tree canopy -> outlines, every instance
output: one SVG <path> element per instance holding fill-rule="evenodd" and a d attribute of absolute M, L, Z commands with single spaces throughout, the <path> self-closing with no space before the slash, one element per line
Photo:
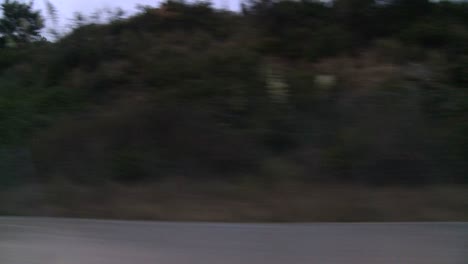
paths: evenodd
<path fill-rule="evenodd" d="M 12 46 L 23 43 L 30 43 L 42 39 L 41 30 L 45 26 L 40 11 L 33 9 L 33 2 L 23 3 L 17 1 L 5 0 L 0 6 L 3 15 L 0 18 L 0 34 L 3 44 L 8 46 Z"/>

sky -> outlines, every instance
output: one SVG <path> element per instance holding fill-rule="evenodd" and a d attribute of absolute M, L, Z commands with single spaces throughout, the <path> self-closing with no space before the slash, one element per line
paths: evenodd
<path fill-rule="evenodd" d="M 140 4 L 143 5 L 149 5 L 156 6 L 161 0 L 49 0 L 59 10 L 59 14 L 62 19 L 67 18 L 71 18 L 74 12 L 81 12 L 85 14 L 90 14 L 98 9 L 107 8 L 113 8 L 120 7 L 124 10 L 131 14 L 136 11 L 136 5 Z M 240 2 L 242 0 L 212 0 L 216 8 L 217 7 L 227 8 L 231 10 L 239 10 Z M 44 11 L 45 3 L 44 5 L 45 0 L 33 0 L 36 7 Z M 29 2 L 29 0 L 23 0 L 21 1 Z"/>
<path fill-rule="evenodd" d="M 144 5 L 157 6 L 161 0 L 48 0 L 54 5 L 58 11 L 58 16 L 60 20 L 59 24 L 60 28 L 64 28 L 71 24 L 71 20 L 75 12 L 79 12 L 89 16 L 90 15 L 97 10 L 109 8 L 114 9 L 119 7 L 126 11 L 126 15 L 133 14 L 137 11 L 136 5 Z M 241 0 L 211 0 L 215 7 L 233 10 L 239 10 Z M 33 0 L 35 8 L 40 9 L 46 17 L 45 0 Z M 18 0 L 21 1 L 28 2 L 31 0 Z M 323 1 L 327 0 L 320 0 Z"/>
<path fill-rule="evenodd" d="M 72 18 L 75 12 L 80 12 L 86 15 L 90 15 L 95 11 L 100 9 L 109 8 L 113 9 L 119 7 L 126 11 L 127 14 L 131 14 L 137 12 L 136 5 L 144 5 L 157 6 L 160 1 L 158 0 L 48 0 L 54 5 L 58 11 L 59 18 L 61 23 L 67 23 L 68 20 Z M 213 0 L 214 6 L 226 8 L 233 10 L 239 10 L 239 0 Z M 43 11 L 44 16 L 45 14 L 45 0 L 34 0 L 34 7 Z M 22 0 L 28 2 L 30 1 Z"/>

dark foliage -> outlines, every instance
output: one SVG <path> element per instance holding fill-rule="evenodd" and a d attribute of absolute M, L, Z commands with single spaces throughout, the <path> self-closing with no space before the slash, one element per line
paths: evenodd
<path fill-rule="evenodd" d="M 339 0 L 332 5 L 311 1 L 280 1 L 262 0 L 244 3 L 242 15 L 215 9 L 206 3 L 189 4 L 178 1 L 167 1 L 157 8 L 146 7 L 137 15 L 102 25 L 81 20 L 74 31 L 53 43 L 29 43 L 20 47 L 0 49 L 0 147 L 13 153 L 19 149 L 32 154 L 25 162 L 33 168 L 31 174 L 42 180 L 61 178 L 88 183 L 107 181 L 135 182 L 150 181 L 173 176 L 226 179 L 241 179 L 248 175 L 263 179 L 291 178 L 302 181 L 333 181 L 378 184 L 411 184 L 467 182 L 468 164 L 468 109 L 467 70 L 468 44 L 467 3 L 408 1 Z M 38 37 L 39 24 L 27 39 Z"/>

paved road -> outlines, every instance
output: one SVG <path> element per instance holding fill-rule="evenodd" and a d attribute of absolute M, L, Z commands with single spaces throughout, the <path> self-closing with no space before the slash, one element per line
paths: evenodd
<path fill-rule="evenodd" d="M 215 224 L 113 221 L 37 218 L 0 218 L 0 264 L 7 264 L 235 264 L 307 264 L 311 263 L 350 264 L 355 263 L 368 264 L 468 264 L 468 223 L 339 224 Z"/>

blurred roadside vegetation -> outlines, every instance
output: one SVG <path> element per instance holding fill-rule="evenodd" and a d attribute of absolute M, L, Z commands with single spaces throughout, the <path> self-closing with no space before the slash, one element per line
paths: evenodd
<path fill-rule="evenodd" d="M 96 186 L 108 182 L 130 184 L 154 182 L 180 177 L 200 182 L 225 181 L 261 185 L 288 182 L 317 183 L 349 183 L 378 185 L 403 184 L 415 185 L 468 183 L 468 4 L 461 2 L 414 0 L 377 1 L 369 0 L 338 0 L 334 2 L 251 0 L 243 3 L 241 13 L 215 9 L 207 2 L 166 1 L 157 7 L 141 7 L 138 14 L 126 18 L 120 10 L 103 22 L 77 13 L 71 32 L 60 34 L 57 28 L 51 30 L 54 42 L 40 36 L 45 19 L 29 5 L 7 0 L 3 5 L 4 16 L 0 18 L 0 187 L 32 183 L 68 182 Z M 4 13 L 13 4 L 18 12 Z M 49 16 L 54 18 L 54 8 L 49 5 Z"/>

